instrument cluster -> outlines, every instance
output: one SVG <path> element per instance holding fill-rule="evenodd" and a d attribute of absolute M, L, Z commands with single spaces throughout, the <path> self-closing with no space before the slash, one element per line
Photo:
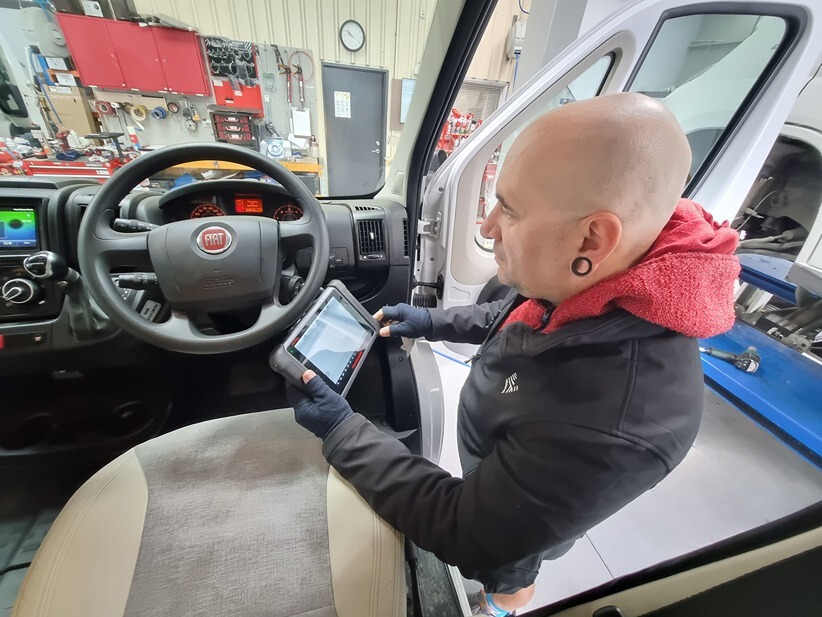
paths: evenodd
<path fill-rule="evenodd" d="M 165 204 L 163 208 L 171 221 L 224 216 L 229 215 L 241 215 L 260 216 L 284 222 L 297 220 L 303 217 L 303 209 L 290 197 L 271 194 L 247 193 L 238 193 L 222 191 L 182 196 Z"/>

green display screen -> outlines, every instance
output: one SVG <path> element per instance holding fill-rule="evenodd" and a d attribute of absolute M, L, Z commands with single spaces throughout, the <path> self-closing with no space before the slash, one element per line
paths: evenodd
<path fill-rule="evenodd" d="M 0 250 L 33 249 L 38 248 L 38 240 L 36 214 L 33 208 L 0 207 Z"/>

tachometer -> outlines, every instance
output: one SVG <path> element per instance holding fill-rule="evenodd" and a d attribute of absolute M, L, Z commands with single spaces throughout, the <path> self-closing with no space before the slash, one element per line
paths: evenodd
<path fill-rule="evenodd" d="M 190 219 L 223 216 L 226 214 L 224 210 L 214 204 L 208 203 L 200 203 L 190 212 Z"/>
<path fill-rule="evenodd" d="M 298 220 L 303 217 L 303 212 L 301 208 L 293 204 L 288 204 L 278 207 L 273 214 L 273 218 L 279 221 L 293 221 Z"/>

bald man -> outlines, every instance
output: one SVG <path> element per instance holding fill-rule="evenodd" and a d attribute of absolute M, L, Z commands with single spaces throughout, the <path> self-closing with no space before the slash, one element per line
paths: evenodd
<path fill-rule="evenodd" d="M 385 307 L 375 316 L 386 324 L 380 334 L 480 344 L 458 403 L 458 440 L 464 478 L 455 478 L 378 430 L 308 371 L 304 377 L 307 392 L 289 391 L 297 421 L 324 440 L 323 451 L 330 464 L 349 480 L 377 513 L 420 546 L 483 584 L 484 592 L 474 598 L 474 612 L 502 616 L 529 602 L 541 561 L 561 557 L 588 530 L 655 485 L 683 460 L 697 433 L 702 411 L 703 379 L 696 337 L 714 336 L 733 325 L 733 286 L 740 267 L 734 255 L 738 237 L 727 225 L 717 225 L 699 205 L 679 198 L 690 168 L 690 149 L 677 121 L 663 105 L 639 94 L 616 94 L 570 104 L 546 114 L 527 127 L 512 145 L 497 182 L 497 204 L 481 227 L 482 236 L 493 240 L 499 280 L 513 289 L 505 300 L 468 307 L 425 309 L 401 305 Z"/>

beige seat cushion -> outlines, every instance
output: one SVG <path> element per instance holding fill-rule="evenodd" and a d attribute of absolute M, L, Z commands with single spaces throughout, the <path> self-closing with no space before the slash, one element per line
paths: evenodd
<path fill-rule="evenodd" d="M 11 617 L 118 617 L 125 613 L 138 559 L 150 496 L 143 466 L 135 450 L 130 450 L 103 468 L 78 490 L 56 520 L 37 554 L 19 594 Z M 327 525 L 328 545 L 334 608 L 338 617 L 392 617 L 406 614 L 403 537 L 374 514 L 361 497 L 332 469 L 328 470 L 326 487 L 327 512 L 317 514 L 317 524 Z M 216 431 L 237 430 L 257 414 L 248 414 L 188 427 L 162 437 L 171 447 L 177 437 L 185 437 L 213 422 Z M 294 594 L 316 594 L 317 589 L 293 589 Z M 231 615 L 246 614 L 241 606 L 233 605 Z M 277 414 L 278 421 L 282 421 L 284 409 L 263 414 Z M 241 464 L 235 457 L 225 461 L 226 466 Z M 271 439 L 271 447 L 276 448 L 276 437 Z M 201 490 L 208 491 L 210 487 L 206 482 Z M 269 614 L 279 614 L 274 606 Z"/>

